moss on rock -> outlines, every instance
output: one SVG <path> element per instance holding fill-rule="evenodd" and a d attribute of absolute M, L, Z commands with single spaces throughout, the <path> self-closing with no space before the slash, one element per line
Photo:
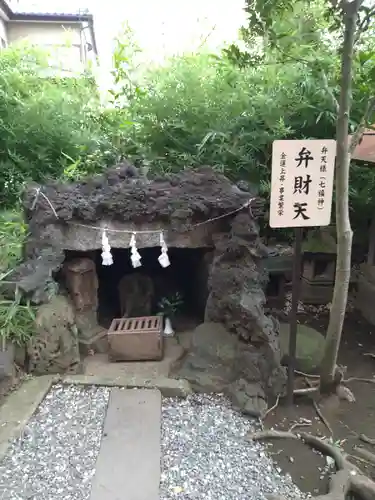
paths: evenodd
<path fill-rule="evenodd" d="M 307 373 L 313 373 L 318 369 L 322 359 L 324 350 L 324 336 L 315 329 L 301 324 L 297 326 L 296 368 L 296 369 Z M 289 347 L 289 333 L 290 325 L 286 323 L 280 323 L 280 344 L 282 360 L 283 365 L 287 363 Z"/>

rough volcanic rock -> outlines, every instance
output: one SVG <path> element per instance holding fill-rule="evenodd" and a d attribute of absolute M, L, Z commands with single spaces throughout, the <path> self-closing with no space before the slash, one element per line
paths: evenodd
<path fill-rule="evenodd" d="M 56 222 L 56 215 L 61 223 L 74 219 L 86 222 L 97 222 L 104 217 L 123 222 L 128 221 L 143 223 L 155 221 L 165 221 L 175 230 L 182 231 L 192 224 L 236 209 L 249 200 L 249 193 L 235 186 L 224 176 L 207 167 L 196 169 L 187 169 L 175 174 L 167 175 L 147 183 L 128 175 L 128 168 L 122 167 L 108 170 L 104 176 L 96 176 L 77 183 L 52 183 L 44 185 L 35 204 L 38 187 L 34 185 L 29 187 L 24 196 L 24 204 L 28 221 L 39 226 Z"/>
<path fill-rule="evenodd" d="M 70 301 L 65 296 L 55 296 L 48 304 L 44 304 L 39 308 L 36 319 L 36 328 L 37 332 L 29 341 L 27 348 L 29 359 L 29 371 L 38 374 L 53 373 L 76 372 L 79 367 L 80 361 L 78 338 L 78 333 L 74 319 L 74 310 Z"/>
<path fill-rule="evenodd" d="M 56 294 L 58 289 L 57 284 L 53 277 L 53 273 L 59 269 L 64 260 L 64 253 L 61 249 L 51 245 L 44 246 L 44 248 L 38 240 L 39 253 L 27 259 L 17 267 L 9 277 L 8 283 L 2 287 L 2 294 L 10 299 L 13 299 L 17 287 L 22 292 L 35 304 L 39 304 L 48 302 L 52 296 Z M 32 250 L 36 250 L 35 246 Z"/>
<path fill-rule="evenodd" d="M 270 392 L 264 381 L 269 381 L 269 375 L 261 353 L 255 347 L 245 343 L 236 336 L 227 331 L 223 325 L 218 323 L 207 322 L 198 326 L 192 334 L 190 347 L 186 356 L 175 370 L 175 376 L 189 380 L 195 391 L 226 393 L 238 409 L 247 414 L 254 416 L 261 416 L 267 408 L 267 396 Z M 282 377 L 273 388 L 273 393 L 278 394 L 284 391 Z"/>
<path fill-rule="evenodd" d="M 265 315 L 264 310 L 265 299 L 264 290 L 268 277 L 263 261 L 267 253 L 259 238 L 257 224 L 245 213 L 241 213 L 232 220 L 231 229 L 228 233 L 218 235 L 215 244 L 215 252 L 209 282 L 210 294 L 206 306 L 205 321 L 209 321 L 224 324 L 228 330 L 234 332 L 241 338 L 257 347 L 263 366 L 261 372 L 265 390 L 270 393 L 277 393 L 285 380 L 285 374 L 280 368 L 280 348 L 278 330 L 279 326 L 277 321 L 273 318 Z"/>
<path fill-rule="evenodd" d="M 70 223 L 85 223 L 91 225 L 99 225 L 104 221 L 145 225 L 155 223 L 173 233 L 184 233 L 194 225 L 212 218 L 223 216 L 240 208 L 254 196 L 247 185 L 235 186 L 224 176 L 207 167 L 186 170 L 147 182 L 138 176 L 136 169 L 128 164 L 122 165 L 117 168 L 108 170 L 106 174 L 92 177 L 80 182 L 72 183 L 53 182 L 42 186 L 30 185 L 24 194 L 23 203 L 26 220 L 29 226 L 29 236 L 24 249 L 25 261 L 9 278 L 36 304 L 47 302 L 51 296 L 51 285 L 53 285 L 53 276 L 60 268 L 64 260 L 65 231 Z M 14 287 L 7 293 L 14 297 Z"/>

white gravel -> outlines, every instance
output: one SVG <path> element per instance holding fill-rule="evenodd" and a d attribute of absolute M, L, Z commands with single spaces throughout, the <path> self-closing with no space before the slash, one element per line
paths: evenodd
<path fill-rule="evenodd" d="M 249 430 L 257 430 L 256 421 L 251 421 L 232 410 L 228 401 L 222 396 L 195 395 L 185 400 L 165 399 L 163 404 L 162 465 L 161 500 L 177 499 L 182 500 L 264 500 L 266 494 L 279 494 L 291 499 L 305 497 L 293 483 L 290 476 L 285 476 L 267 455 L 263 446 L 259 443 L 249 443 L 244 441 L 244 437 Z"/>
<path fill-rule="evenodd" d="M 232 410 L 227 400 L 221 396 L 193 395 L 186 400 L 164 399 L 162 411 L 162 470 L 160 500 L 264 500 L 269 493 L 280 494 L 290 499 L 305 498 L 289 477 L 284 475 L 271 460 L 260 443 L 248 443 L 243 440 L 248 430 L 256 430 L 256 422 L 247 419 Z M 89 500 L 92 480 L 99 451 L 105 415 L 110 393 L 110 388 L 96 387 L 88 388 L 58 385 L 53 387 L 27 426 L 22 437 L 14 442 L 0 465 L 0 500 Z"/>
<path fill-rule="evenodd" d="M 106 388 L 98 387 L 85 388 L 81 387 L 56 385 L 52 388 L 25 429 L 22 437 L 13 443 L 6 456 L 0 464 L 0 500 L 87 500 L 90 495 L 91 482 L 100 445 L 102 431 L 110 390 Z"/>

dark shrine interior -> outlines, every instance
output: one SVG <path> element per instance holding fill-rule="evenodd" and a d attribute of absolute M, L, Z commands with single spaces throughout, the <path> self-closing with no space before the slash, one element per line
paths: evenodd
<path fill-rule="evenodd" d="M 96 250 L 88 253 L 71 251 L 66 251 L 66 260 L 70 260 L 76 257 L 84 257 L 95 258 L 99 286 L 98 291 L 98 322 L 104 327 L 108 328 L 113 318 L 121 318 L 120 301 L 118 287 L 120 280 L 125 274 L 138 273 L 146 274 L 152 278 L 154 289 L 153 305 L 151 315 L 158 314 L 160 310 L 159 303 L 165 297 L 174 297 L 177 292 L 182 297 L 182 303 L 178 308 L 177 318 L 189 317 L 199 322 L 203 321 L 205 305 L 207 297 L 207 279 L 202 280 L 202 265 L 205 254 L 211 249 L 205 248 L 168 248 L 168 254 L 171 265 L 164 269 L 157 260 L 160 255 L 160 247 L 151 247 L 149 248 L 137 248 L 141 256 L 142 267 L 134 269 L 130 259 L 130 249 L 112 248 L 113 266 L 102 266 L 101 250 Z"/>
<path fill-rule="evenodd" d="M 275 298 L 273 297 L 278 297 L 280 293 L 280 287 L 281 285 L 280 280 L 280 276 L 278 275 L 274 275 L 270 274 L 265 294 L 266 294 L 266 297 L 270 297 Z"/>

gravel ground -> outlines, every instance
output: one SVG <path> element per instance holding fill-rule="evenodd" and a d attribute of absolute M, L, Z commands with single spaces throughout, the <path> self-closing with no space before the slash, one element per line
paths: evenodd
<path fill-rule="evenodd" d="M 91 480 L 95 470 L 95 463 L 99 450 L 103 424 L 110 390 L 102 387 L 83 388 L 74 386 L 63 386 L 57 385 L 52 388 L 25 429 L 22 437 L 13 443 L 5 458 L 0 464 L 0 500 L 87 500 L 90 494 Z"/>
<path fill-rule="evenodd" d="M 290 499 L 305 497 L 293 483 L 290 476 L 284 476 L 267 455 L 261 443 L 246 443 L 242 437 L 250 430 L 257 430 L 256 422 L 247 419 L 232 410 L 227 400 L 220 396 L 195 395 L 185 400 L 165 399 L 163 405 L 162 452 L 163 457 L 162 464 L 161 500 L 177 499 L 182 500 L 264 500 L 267 493 L 280 494 Z"/>
<path fill-rule="evenodd" d="M 256 422 L 245 418 L 232 410 L 228 401 L 222 396 L 194 395 L 185 400 L 168 398 L 163 400 L 162 417 L 162 469 L 160 500 L 265 500 L 266 493 L 281 494 L 291 500 L 305 498 L 288 476 L 283 475 L 267 455 L 261 443 L 246 443 L 242 437 L 250 430 L 256 430 Z M 0 464 L 0 500 L 89 500 L 92 479 L 95 472 L 95 463 L 99 451 L 105 415 L 110 393 L 110 388 L 66 386 L 57 385 L 53 387 L 25 429 L 22 437 L 12 444 L 5 458 Z"/>

